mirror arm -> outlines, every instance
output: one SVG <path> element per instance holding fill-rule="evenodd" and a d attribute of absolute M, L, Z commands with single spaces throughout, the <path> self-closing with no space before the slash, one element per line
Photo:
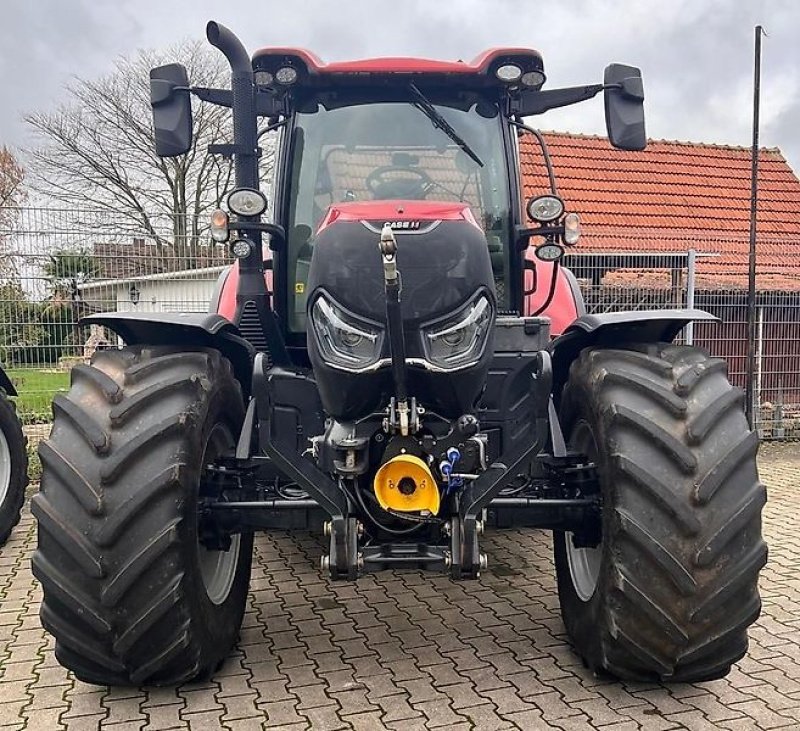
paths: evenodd
<path fill-rule="evenodd" d="M 516 227 L 516 237 L 519 249 L 524 250 L 529 244 L 529 239 L 535 236 L 549 237 L 550 236 L 558 237 L 564 235 L 564 226 L 563 225 L 551 225 L 547 226 L 543 225 L 535 228 L 525 228 L 521 226 Z"/>
<path fill-rule="evenodd" d="M 598 84 L 541 91 L 529 91 L 523 92 L 517 97 L 511 100 L 510 114 L 521 116 L 530 116 L 543 113 L 551 109 L 567 106 L 593 98 L 602 91 L 614 89 L 619 89 L 625 96 L 638 97 L 637 93 L 626 88 L 625 83 L 613 83 L 609 84 Z"/>
<path fill-rule="evenodd" d="M 205 101 L 215 105 L 229 108 L 232 107 L 233 101 L 231 90 L 214 88 L 200 87 L 191 87 L 187 89 L 184 87 L 175 90 L 187 90 L 203 101 Z"/>
<path fill-rule="evenodd" d="M 221 107 L 232 108 L 233 104 L 233 92 L 229 89 L 225 89 L 202 87 L 186 87 L 181 86 L 172 88 L 172 92 L 189 92 L 201 100 Z M 256 113 L 260 116 L 269 117 L 282 112 L 284 108 L 280 100 L 270 94 L 258 93 L 255 99 Z"/>
<path fill-rule="evenodd" d="M 516 115 L 523 116 L 529 116 L 542 113 L 551 109 L 566 106 L 593 98 L 605 88 L 603 84 L 597 84 L 588 86 L 572 87 L 542 91 L 532 91 L 522 92 L 519 96 L 512 100 L 511 107 L 511 112 Z"/>

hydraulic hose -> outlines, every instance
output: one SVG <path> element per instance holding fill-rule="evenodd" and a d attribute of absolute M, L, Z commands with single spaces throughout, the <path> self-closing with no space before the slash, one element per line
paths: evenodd
<path fill-rule="evenodd" d="M 548 308 L 552 302 L 554 297 L 558 278 L 558 273 L 560 265 L 559 261 L 554 261 L 553 265 L 550 285 L 547 297 L 541 307 L 531 314 L 531 316 L 538 316 Z"/>

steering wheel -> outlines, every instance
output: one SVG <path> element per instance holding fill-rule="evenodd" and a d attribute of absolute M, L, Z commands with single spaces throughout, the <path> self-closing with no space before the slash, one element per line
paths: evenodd
<path fill-rule="evenodd" d="M 392 165 L 386 165 L 375 169 L 367 177 L 365 181 L 367 188 L 375 199 L 385 199 L 424 200 L 435 183 L 425 171 L 417 168 Z"/>

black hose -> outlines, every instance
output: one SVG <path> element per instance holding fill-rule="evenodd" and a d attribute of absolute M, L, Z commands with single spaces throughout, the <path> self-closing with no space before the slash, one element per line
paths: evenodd
<path fill-rule="evenodd" d="M 409 528 L 401 529 L 397 529 L 391 528 L 383 524 L 377 519 L 374 516 L 367 507 L 360 490 L 359 486 L 355 483 L 354 487 L 355 499 L 364 513 L 376 527 L 392 535 L 402 536 L 415 532 L 425 525 L 425 523 L 418 523 Z"/>
<path fill-rule="evenodd" d="M 532 134 L 537 140 L 541 149 L 545 163 L 546 170 L 548 175 L 552 195 L 558 195 L 555 175 L 551 159 L 547 145 L 541 132 L 521 122 L 511 119 L 509 119 L 510 124 L 516 127 Z"/>
<path fill-rule="evenodd" d="M 557 282 L 560 263 L 557 260 L 553 262 L 552 276 L 549 291 L 546 300 L 540 308 L 530 315 L 530 316 L 534 317 L 539 315 L 549 307 L 554 297 Z"/>

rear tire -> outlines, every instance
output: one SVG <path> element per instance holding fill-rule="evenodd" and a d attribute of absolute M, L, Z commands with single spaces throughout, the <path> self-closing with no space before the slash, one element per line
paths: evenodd
<path fill-rule="evenodd" d="M 5 544 L 14 526 L 19 522 L 21 509 L 24 501 L 26 487 L 28 482 L 26 441 L 16 411 L 14 402 L 8 399 L 5 393 L 0 388 L 0 545 Z"/>
<path fill-rule="evenodd" d="M 53 400 L 54 424 L 50 438 L 39 446 L 42 465 L 41 491 L 32 499 L 32 511 L 38 520 L 39 540 L 32 567 L 44 589 L 41 623 L 56 638 L 56 659 L 83 681 L 99 684 L 174 684 L 213 673 L 236 642 L 247 598 L 252 551 L 252 535 L 235 536 L 230 552 L 209 552 L 198 543 L 198 495 L 203 465 L 233 450 L 243 419 L 242 394 L 228 362 L 215 350 L 186 351 L 167 347 L 135 347 L 95 353 L 91 364 L 73 368 L 71 391 Z"/>
<path fill-rule="evenodd" d="M 603 497 L 602 544 L 596 549 L 575 549 L 569 533 L 554 534 L 556 572 L 563 620 L 574 647 L 590 668 L 630 680 L 706 681 L 722 677 L 747 652 L 747 627 L 758 617 L 761 605 L 757 585 L 759 571 L 766 561 L 767 549 L 761 537 L 761 511 L 766 499 L 765 487 L 759 483 L 756 464 L 757 435 L 749 430 L 742 409 L 743 393 L 728 382 L 725 363 L 692 346 L 658 345 L 630 346 L 629 350 L 589 349 L 573 363 L 562 401 L 562 423 L 574 449 L 586 453 L 597 464 Z"/>

